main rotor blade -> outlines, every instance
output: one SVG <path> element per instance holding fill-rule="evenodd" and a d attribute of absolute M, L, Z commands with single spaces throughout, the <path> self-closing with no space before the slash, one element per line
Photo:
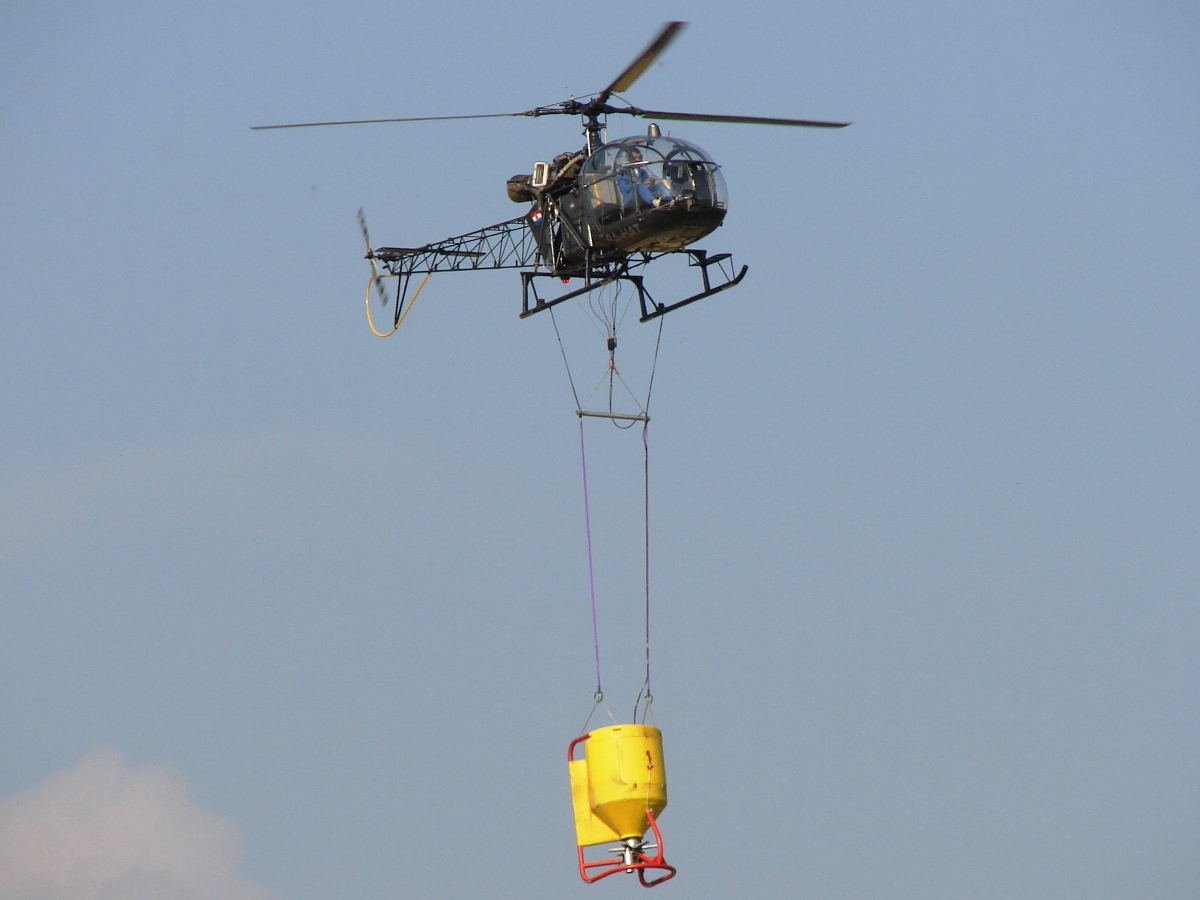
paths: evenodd
<path fill-rule="evenodd" d="M 838 128 L 847 127 L 850 123 L 767 117 L 701 114 L 671 112 L 630 108 L 625 110 L 614 110 L 636 116 L 668 120 L 727 123 L 818 127 L 823 128 Z"/>
<path fill-rule="evenodd" d="M 525 112 L 491 114 L 428 116 L 420 117 L 382 118 L 378 119 L 314 122 L 271 125 L 251 126 L 251 130 L 265 130 L 306 127 L 387 123 L 450 120 L 478 119 L 504 117 L 518 117 L 535 115 L 537 111 L 523 111 Z"/>
<path fill-rule="evenodd" d="M 626 91 L 665 50 L 688 23 L 680 21 L 670 21 L 665 24 L 657 35 L 635 60 L 599 95 L 598 102 L 604 104 L 612 93 Z"/>

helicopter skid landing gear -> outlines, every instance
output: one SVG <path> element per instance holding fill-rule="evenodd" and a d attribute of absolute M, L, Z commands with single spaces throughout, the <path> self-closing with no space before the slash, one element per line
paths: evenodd
<path fill-rule="evenodd" d="M 553 278 L 562 282 L 566 279 L 548 272 L 530 272 L 522 271 L 521 275 L 522 283 L 522 311 L 519 318 L 525 318 L 566 301 L 619 281 L 627 281 L 633 284 L 638 293 L 639 299 L 644 310 L 646 293 L 643 284 L 643 276 L 626 274 L 620 272 L 595 279 L 585 279 L 585 286 L 551 299 L 543 299 L 538 295 L 535 280 L 539 278 Z"/>
<path fill-rule="evenodd" d="M 644 323 L 681 307 L 738 285 L 746 275 L 749 266 L 743 265 L 735 276 L 733 269 L 732 254 L 722 253 L 709 257 L 707 251 L 686 249 L 682 251 L 690 256 L 689 266 L 700 267 L 704 290 L 682 300 L 667 305 L 655 303 L 651 297 L 652 308 L 648 309 L 645 300 L 646 292 L 639 292 L 642 316 L 639 321 Z M 724 281 L 713 288 L 709 270 L 709 266 L 716 266 L 718 270 Z"/>
<path fill-rule="evenodd" d="M 749 267 L 744 265 L 735 273 L 731 253 L 722 253 L 710 256 L 703 250 L 685 249 L 677 252 L 685 253 L 690 257 L 688 265 L 701 269 L 703 290 L 681 300 L 667 304 L 656 302 L 644 285 L 644 276 L 629 274 L 628 267 L 644 265 L 657 257 L 648 257 L 642 261 L 624 265 L 615 272 L 594 272 L 588 275 L 574 277 L 584 277 L 584 286 L 550 299 L 544 299 L 538 295 L 536 284 L 537 278 L 552 278 L 563 282 L 567 279 L 549 272 L 521 271 L 522 287 L 522 310 L 519 318 L 524 318 L 618 281 L 627 281 L 636 288 L 641 315 L 639 320 L 644 323 L 674 310 L 738 285 L 746 275 Z M 709 270 L 714 267 L 722 280 L 714 286 L 713 274 Z"/>
<path fill-rule="evenodd" d="M 665 862 L 661 835 L 651 809 L 646 809 L 646 815 L 654 836 L 654 842 L 650 843 L 638 838 L 629 838 L 608 850 L 616 855 L 616 859 L 585 860 L 583 846 L 578 847 L 579 871 L 584 881 L 592 883 L 617 872 L 637 873 L 639 881 L 644 887 L 652 887 L 675 876 L 676 869 Z M 663 871 L 667 874 L 647 880 L 646 871 Z M 595 870 L 591 875 L 588 870 Z"/>

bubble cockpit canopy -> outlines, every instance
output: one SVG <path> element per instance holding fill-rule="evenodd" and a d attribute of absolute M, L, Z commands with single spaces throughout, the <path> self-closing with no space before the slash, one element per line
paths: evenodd
<path fill-rule="evenodd" d="M 579 180 L 584 207 L 589 218 L 598 225 L 608 225 L 649 208 L 683 202 L 690 209 L 726 210 L 728 201 L 727 191 L 718 165 L 702 149 L 684 140 L 665 136 L 639 135 L 607 143 L 594 152 L 581 169 Z"/>

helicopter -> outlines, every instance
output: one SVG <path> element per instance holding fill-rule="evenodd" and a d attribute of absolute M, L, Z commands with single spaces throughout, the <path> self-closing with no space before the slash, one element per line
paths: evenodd
<path fill-rule="evenodd" d="M 635 396 L 638 412 L 622 412 L 612 406 L 615 377 L 634 396 L 615 366 L 617 298 L 623 282 L 635 288 L 643 323 L 661 316 L 741 284 L 749 268 L 736 269 L 729 253 L 711 254 L 692 245 L 721 227 L 728 211 L 728 194 L 719 164 L 694 143 L 662 133 L 658 121 L 673 121 L 841 128 L 850 123 L 799 119 L 669 112 L 609 102 L 631 87 L 677 37 L 687 23 L 666 22 L 648 45 L 609 85 L 597 93 L 515 113 L 448 115 L 255 126 L 256 130 L 321 126 L 562 115 L 581 117 L 585 145 L 533 164 L 531 172 L 507 178 L 506 192 L 512 202 L 529 205 L 521 216 L 465 234 L 415 247 L 373 247 L 361 208 L 358 217 L 371 269 L 365 300 L 369 327 L 382 338 L 395 332 L 432 274 L 450 271 L 521 268 L 522 319 L 613 284 L 613 307 L 606 325 L 608 410 L 594 409 L 576 393 L 565 349 L 563 355 L 579 419 L 589 576 L 593 568 L 583 419 L 598 416 L 623 429 L 641 421 L 646 491 L 646 679 L 634 705 L 633 722 L 587 730 L 592 714 L 567 749 L 579 874 L 589 884 L 619 872 L 636 873 L 641 886 L 652 887 L 673 878 L 677 870 L 666 862 L 657 818 L 668 805 L 661 732 L 645 720 L 650 707 L 649 405 L 658 353 L 656 343 L 644 404 Z M 700 272 L 701 291 L 669 303 L 657 302 L 646 288 L 642 270 L 653 261 L 680 253 Z M 644 134 L 607 140 L 609 116 L 633 116 L 652 120 Z M 591 587 L 596 676 L 593 712 L 603 703 L 594 578 Z M 394 302 L 391 331 L 377 331 L 370 312 L 373 289 L 385 307 Z M 566 284 L 579 277 L 584 285 L 543 298 L 537 283 L 550 278 Z M 396 279 L 395 300 L 389 300 L 383 280 Z M 592 858 L 599 847 L 616 842 L 605 858 Z M 423 276 L 411 298 L 408 292 L 414 276 Z M 573 758 L 579 745 L 584 747 L 582 759 Z"/>
<path fill-rule="evenodd" d="M 372 247 L 361 209 L 359 219 L 372 272 L 367 288 L 368 320 L 377 336 L 393 334 L 431 274 L 448 271 L 522 268 L 522 319 L 615 282 L 629 282 L 636 290 L 643 322 L 738 285 L 749 267 L 736 271 L 730 253 L 712 254 L 691 246 L 721 226 L 728 210 L 728 193 L 718 163 L 692 142 L 662 134 L 658 120 L 813 127 L 837 130 L 851 123 L 771 117 L 683 113 L 612 104 L 610 100 L 629 89 L 680 34 L 687 22 L 665 22 L 651 42 L 609 85 L 597 93 L 515 113 L 427 116 L 253 126 L 253 130 L 555 115 L 580 116 L 585 146 L 533 164 L 532 172 L 507 179 L 506 193 L 513 202 L 531 204 L 520 217 L 420 247 Z M 700 271 L 702 290 L 670 304 L 653 300 L 639 271 L 653 261 L 671 254 L 682 254 Z M 370 320 L 369 298 L 373 285 L 383 306 L 391 305 L 381 282 L 388 277 L 397 279 L 392 331 L 380 332 Z M 606 141 L 609 115 L 651 118 L 646 134 Z M 556 279 L 565 284 L 582 277 L 584 285 L 553 297 L 542 297 L 536 288 L 540 279 Z M 425 276 L 409 299 L 410 281 L 416 275 Z"/>

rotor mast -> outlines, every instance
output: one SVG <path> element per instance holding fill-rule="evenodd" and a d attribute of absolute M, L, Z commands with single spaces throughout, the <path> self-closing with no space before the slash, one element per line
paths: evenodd
<path fill-rule="evenodd" d="M 584 124 L 584 132 L 586 136 L 587 150 L 587 155 L 590 157 L 603 143 L 600 134 L 603 128 L 598 119 L 598 113 L 592 112 L 586 116 Z"/>

